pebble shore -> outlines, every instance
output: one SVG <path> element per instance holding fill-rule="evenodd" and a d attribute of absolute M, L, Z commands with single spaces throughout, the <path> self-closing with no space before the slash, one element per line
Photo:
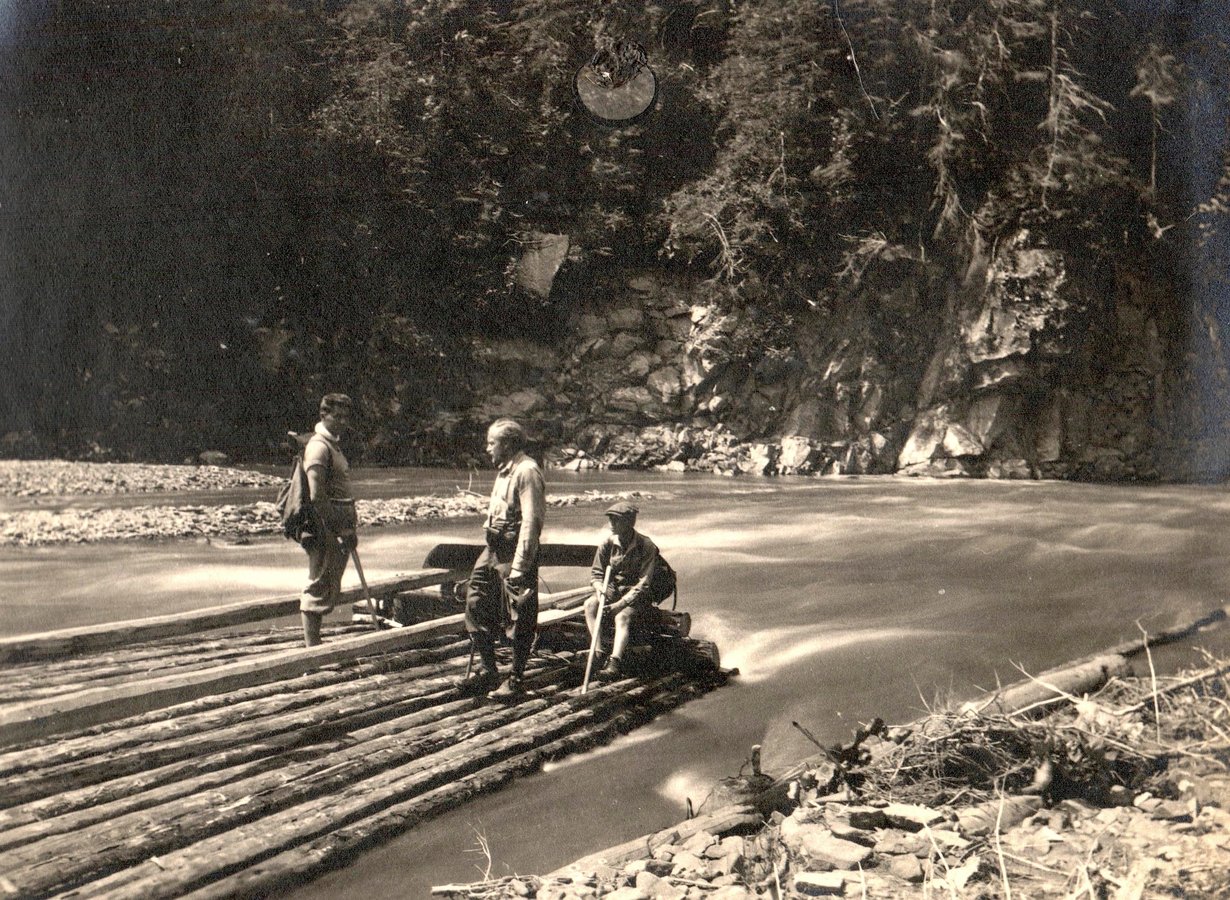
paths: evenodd
<path fill-rule="evenodd" d="M 240 541 L 256 536 L 280 534 L 278 518 L 273 501 L 283 478 L 223 467 L 92 463 L 0 461 L 0 496 L 38 497 L 216 490 L 267 486 L 271 500 L 242 504 L 204 505 L 164 505 L 115 508 L 93 507 L 58 509 L 32 509 L 0 513 L 0 546 L 32 547 L 60 544 L 164 538 L 211 538 Z M 480 515 L 486 508 L 486 498 L 467 491 L 453 496 L 425 496 L 358 501 L 357 512 L 362 528 L 412 523 L 428 519 Z M 643 492 L 593 493 L 548 495 L 548 506 L 556 507 L 650 497 Z"/>

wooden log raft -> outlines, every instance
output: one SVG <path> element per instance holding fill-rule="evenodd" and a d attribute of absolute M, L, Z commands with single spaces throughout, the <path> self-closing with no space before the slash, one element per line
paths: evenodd
<path fill-rule="evenodd" d="M 105 623 L 31 635 L 0 638 L 0 662 L 8 663 L 68 656 L 92 650 L 122 646 L 137 642 L 266 620 L 298 613 L 300 596 L 296 594 L 231 604 L 119 623 Z M 450 570 L 433 568 L 403 575 L 371 585 L 372 593 L 379 596 L 443 583 L 456 576 Z M 362 588 L 351 588 L 342 592 L 340 603 L 347 604 L 362 596 Z"/>
<path fill-rule="evenodd" d="M 84 782 L 73 790 L 13 807 L 7 789 L 38 775 L 39 746 L 4 754 L 9 776 L 0 780 L 0 805 L 9 806 L 0 829 L 0 882 L 9 893 L 33 897 L 71 890 L 74 896 L 141 897 L 177 896 L 196 886 L 207 896 L 265 895 L 271 887 L 342 862 L 353 852 L 558 755 L 604 739 L 723 681 L 720 673 L 673 672 L 641 682 L 631 679 L 604 685 L 581 697 L 575 689 L 582 671 L 578 649 L 534 658 L 527 673 L 528 697 L 508 707 L 459 696 L 444 673 L 459 675 L 468 656 L 464 643 L 453 642 L 433 676 L 425 677 L 430 661 L 389 673 L 372 667 L 364 677 L 371 701 L 364 712 L 339 727 L 337 702 L 324 699 L 343 685 L 322 680 L 309 687 L 325 700 L 315 726 L 296 729 L 290 724 L 299 712 L 272 696 L 249 697 L 228 724 L 223 706 L 203 712 L 222 727 L 202 741 L 200 736 L 168 741 L 175 747 L 161 750 L 148 742 L 164 723 L 143 721 L 132 728 L 145 737 L 134 737 L 121 728 L 71 739 L 82 744 L 68 755 Z M 175 758 L 163 766 L 119 776 L 88 758 L 86 744 L 94 739 L 122 748 L 112 761 Z M 389 701 L 398 692 L 418 692 L 419 700 Z M 254 740 L 262 721 L 275 735 Z M 346 701 L 358 701 L 365 692 L 349 690 Z M 186 757 L 193 745 L 212 749 Z M 551 611 L 563 621 L 568 611 Z"/>
<path fill-rule="evenodd" d="M 13 744 L 130 715 L 256 684 L 304 675 L 330 664 L 349 661 L 361 656 L 414 648 L 445 633 L 457 633 L 462 630 L 464 617 L 458 614 L 400 629 L 348 636 L 316 647 L 289 650 L 182 674 L 169 675 L 100 688 L 88 688 L 66 696 L 40 700 L 0 709 L 0 746 Z M 588 594 L 588 587 L 544 596 L 540 602 L 546 612 L 539 618 L 547 623 L 553 621 L 551 607 L 558 601 Z"/>

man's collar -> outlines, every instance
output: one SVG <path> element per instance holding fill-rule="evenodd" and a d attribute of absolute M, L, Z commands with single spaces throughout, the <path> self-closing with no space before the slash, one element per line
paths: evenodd
<path fill-rule="evenodd" d="M 338 438 L 330 432 L 323 422 L 318 422 L 314 429 L 315 433 L 335 443 L 338 443 Z"/>
<path fill-rule="evenodd" d="M 638 532 L 634 530 L 628 542 L 628 546 L 625 546 L 616 533 L 612 532 L 611 535 L 612 542 L 617 546 L 626 551 L 636 544 L 637 541 L 640 536 Z"/>
<path fill-rule="evenodd" d="M 523 451 L 519 451 L 498 469 L 498 474 L 503 476 L 510 474 L 517 464 L 527 457 Z"/>

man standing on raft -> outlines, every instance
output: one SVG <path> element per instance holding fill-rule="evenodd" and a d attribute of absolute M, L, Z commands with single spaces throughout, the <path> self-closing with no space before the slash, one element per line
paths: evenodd
<path fill-rule="evenodd" d="M 299 597 L 305 647 L 320 645 L 322 619 L 338 602 L 341 581 L 349 556 L 357 546 L 355 505 L 349 475 L 349 464 L 338 442 L 350 427 L 354 404 L 348 395 L 330 392 L 320 402 L 320 420 L 305 447 L 303 461 L 313 513 L 309 529 L 304 531 L 301 542 L 309 561 L 309 583 Z"/>
<path fill-rule="evenodd" d="M 467 590 L 465 619 L 467 631 L 480 661 L 459 686 L 469 694 L 491 690 L 488 697 L 501 700 L 516 699 L 523 691 L 522 680 L 536 633 L 538 610 L 538 552 L 545 511 L 545 482 L 539 465 L 525 453 L 526 433 L 520 424 L 511 419 L 499 419 L 488 428 L 486 449 L 497 469 L 485 524 L 486 547 L 474 565 Z M 501 627 L 505 630 L 514 647 L 509 679 L 492 691 L 499 682 L 494 643 Z"/>

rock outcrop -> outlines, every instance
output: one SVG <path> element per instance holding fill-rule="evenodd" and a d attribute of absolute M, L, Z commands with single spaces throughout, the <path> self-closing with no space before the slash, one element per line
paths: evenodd
<path fill-rule="evenodd" d="M 903 248 L 886 248 L 850 283 L 850 303 L 838 314 L 796 316 L 788 340 L 766 341 L 769 300 L 724 308 L 706 282 L 662 273 L 631 272 L 596 285 L 570 316 L 568 334 L 548 346 L 527 341 L 495 342 L 477 349 L 472 387 L 476 403 L 463 415 L 475 428 L 499 414 L 530 420 L 566 467 L 653 468 L 756 475 L 909 474 L 939 477 L 1058 478 L 1117 480 L 1216 478 L 1224 474 L 1227 440 L 1185 418 L 1184 397 L 1191 395 L 1192 348 L 1164 314 L 1166 305 L 1124 276 L 1108 298 L 1092 298 L 1090 286 L 1075 283 L 1063 253 L 1024 227 L 994 247 L 979 249 L 965 277 L 937 286 L 934 270 Z M 1219 346 L 1199 350 L 1212 369 L 1225 368 Z"/>

